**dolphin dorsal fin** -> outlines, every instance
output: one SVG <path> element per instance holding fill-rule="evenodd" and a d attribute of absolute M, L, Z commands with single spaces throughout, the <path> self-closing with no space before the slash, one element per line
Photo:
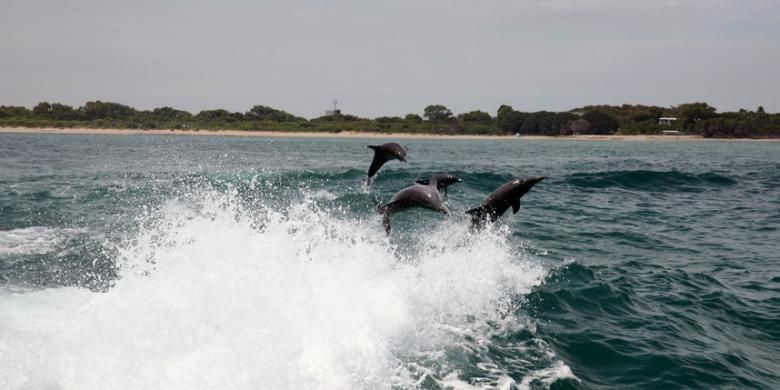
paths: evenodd
<path fill-rule="evenodd" d="M 515 214 L 519 211 L 520 205 L 520 199 L 516 199 L 512 201 L 511 206 L 512 206 L 513 214 Z"/>

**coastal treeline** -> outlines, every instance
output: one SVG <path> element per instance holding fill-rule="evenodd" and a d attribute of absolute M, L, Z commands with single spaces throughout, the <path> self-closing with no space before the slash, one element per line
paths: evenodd
<path fill-rule="evenodd" d="M 233 112 L 223 109 L 203 110 L 195 114 L 170 107 L 141 110 L 120 103 L 97 101 L 89 101 L 79 108 L 59 103 L 42 102 L 31 108 L 19 106 L 0 106 L 0 127 L 50 127 L 67 128 L 160 129 L 215 130 L 226 129 L 254 131 L 328 132 L 351 131 L 356 132 L 495 135 L 512 134 L 560 136 L 586 134 L 659 134 L 672 132 L 707 137 L 737 138 L 752 137 L 756 138 L 780 136 L 780 113 L 766 113 L 762 106 L 754 110 L 742 109 L 738 111 L 718 113 L 715 108 L 704 102 L 689 103 L 668 107 L 640 105 L 594 105 L 577 108 L 564 112 L 525 112 L 506 105 L 500 106 L 494 114 L 478 110 L 456 114 L 444 105 L 432 104 L 424 108 L 422 114 L 410 113 L 403 116 L 383 116 L 375 118 L 363 118 L 336 110 L 316 118 L 306 119 L 272 107 L 257 105 L 245 112 Z"/>

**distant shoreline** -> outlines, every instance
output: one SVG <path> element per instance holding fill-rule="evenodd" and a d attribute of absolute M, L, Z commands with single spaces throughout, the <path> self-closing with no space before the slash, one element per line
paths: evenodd
<path fill-rule="evenodd" d="M 37 128 L 15 127 L 0 127 L 0 134 L 7 133 L 36 134 L 97 135 L 163 135 L 192 136 L 233 136 L 256 137 L 292 137 L 315 138 L 383 138 L 406 139 L 436 139 L 459 140 L 512 140 L 516 141 L 529 140 L 567 140 L 590 141 L 727 141 L 750 142 L 780 142 L 780 138 L 704 138 L 700 136 L 682 135 L 591 135 L 557 136 L 524 135 L 520 136 L 496 135 L 450 135 L 428 134 L 398 133 L 377 133 L 348 131 L 338 132 L 294 132 L 272 131 L 220 130 L 181 130 L 151 129 L 147 130 L 135 129 L 105 129 L 83 128 Z"/>

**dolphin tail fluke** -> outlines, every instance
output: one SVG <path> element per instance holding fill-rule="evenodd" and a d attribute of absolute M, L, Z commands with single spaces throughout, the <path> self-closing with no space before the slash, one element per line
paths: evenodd
<path fill-rule="evenodd" d="M 390 234 L 391 230 L 390 218 L 390 214 L 386 212 L 385 211 L 382 215 L 382 223 L 385 230 L 388 235 Z"/>
<path fill-rule="evenodd" d="M 378 198 L 375 198 L 374 201 L 375 210 L 381 215 L 382 219 L 382 224 L 387 234 L 389 235 L 391 230 L 390 220 L 391 214 L 389 205 L 382 205 Z"/>
<path fill-rule="evenodd" d="M 480 219 L 484 218 L 487 214 L 487 208 L 483 206 L 480 206 L 466 211 L 466 214 L 468 214 L 472 216 L 472 218 L 480 218 Z"/>
<path fill-rule="evenodd" d="M 488 210 L 485 206 L 480 206 L 466 211 L 466 214 L 470 214 L 472 216 L 484 216 L 487 214 Z"/>
<path fill-rule="evenodd" d="M 372 161 L 368 171 L 367 174 L 368 180 L 370 183 L 371 178 L 376 175 L 376 174 L 385 162 L 386 160 L 379 154 L 381 153 L 376 153 Z"/>
<path fill-rule="evenodd" d="M 473 208 L 465 212 L 471 216 L 472 227 L 480 227 L 484 226 L 485 222 L 491 215 L 492 210 L 489 207 L 482 206 Z"/>

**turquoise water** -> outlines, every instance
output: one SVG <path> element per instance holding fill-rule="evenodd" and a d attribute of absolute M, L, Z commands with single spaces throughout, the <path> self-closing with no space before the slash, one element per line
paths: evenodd
<path fill-rule="evenodd" d="M 157 136 L 29 135 L 0 133 L 0 368 L 0 388 L 92 389 L 113 388 L 532 388 L 572 389 L 643 388 L 778 388 L 780 373 L 780 144 L 726 142 L 406 141 L 409 163 L 389 162 L 368 189 L 363 184 L 371 157 L 370 140 Z M 449 216 L 419 209 L 395 216 L 392 235 L 386 236 L 373 206 L 416 180 L 436 172 L 451 172 L 465 180 L 448 191 Z M 479 204 L 492 190 L 512 178 L 538 175 L 548 177 L 523 198 L 521 209 L 483 232 L 469 232 L 466 210 Z"/>

